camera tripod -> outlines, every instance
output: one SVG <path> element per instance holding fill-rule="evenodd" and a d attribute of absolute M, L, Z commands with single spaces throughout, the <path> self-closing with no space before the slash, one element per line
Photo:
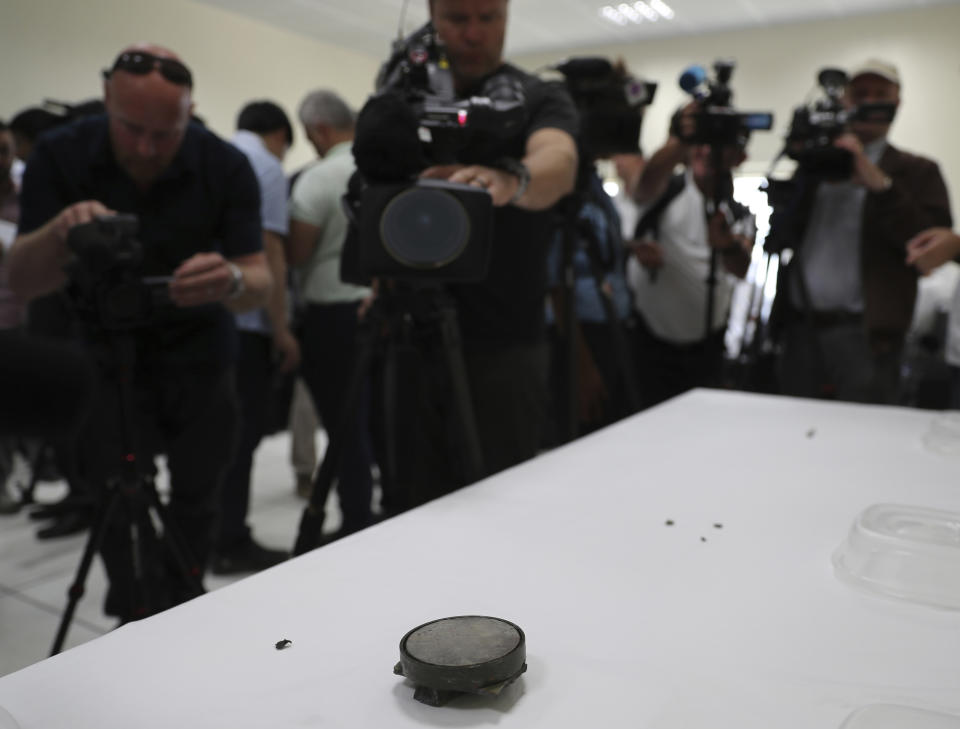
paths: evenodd
<path fill-rule="evenodd" d="M 789 183 L 777 183 L 782 186 L 789 185 L 789 193 L 783 193 L 783 188 L 769 193 L 773 210 L 768 234 L 764 244 L 764 250 L 768 256 L 768 277 L 771 257 L 774 253 L 780 257 L 785 249 L 791 249 L 793 254 L 789 264 L 791 278 L 795 277 L 800 305 L 799 315 L 807 345 L 812 355 L 814 367 L 821 377 L 817 396 L 827 400 L 836 398 L 836 385 L 828 380 L 826 367 L 827 357 L 815 323 L 815 314 L 803 265 L 803 253 L 802 244 L 821 180 L 815 175 L 809 175 L 799 171 Z M 760 329 L 759 322 L 748 350 L 747 360 L 755 364 L 760 358 L 764 340 L 769 333 Z M 772 330 L 777 312 L 771 313 L 767 327 Z M 777 281 L 778 288 L 789 280 L 778 274 Z M 783 309 L 783 302 L 778 302 L 774 308 Z M 789 300 L 790 292 L 785 290 L 783 294 Z M 771 178 L 773 165 L 766 178 Z M 778 258 L 778 270 L 783 268 Z M 797 315 L 791 312 L 786 312 L 788 316 Z M 792 309 L 788 302 L 786 309 Z"/>
<path fill-rule="evenodd" d="M 574 333 L 578 323 L 574 298 L 576 278 L 574 267 L 575 250 L 579 240 L 588 259 L 591 279 L 603 308 L 609 337 L 624 391 L 628 412 L 637 412 L 640 407 L 639 389 L 636 380 L 636 367 L 619 318 L 611 297 L 604 288 L 608 265 L 605 263 L 596 231 L 590 222 L 580 219 L 580 212 L 584 204 L 589 201 L 586 191 L 582 190 L 565 202 L 562 221 L 562 256 L 563 286 L 562 312 L 557 312 L 557 320 L 562 321 L 565 333 L 565 376 L 566 392 L 563 442 L 575 440 L 579 433 L 577 345 L 578 340 Z M 622 247 L 618 230 L 614 230 L 612 246 Z"/>
<path fill-rule="evenodd" d="M 106 481 L 77 571 L 68 592 L 68 601 L 60 622 L 50 655 L 56 655 L 61 651 L 77 605 L 85 590 L 84 586 L 95 554 L 99 551 L 109 528 L 119 510 L 129 539 L 127 555 L 132 572 L 134 593 L 133 617 L 145 617 L 168 606 L 154 593 L 157 585 L 151 584 L 151 560 L 162 559 L 169 553 L 183 583 L 194 596 L 202 594 L 201 570 L 190 554 L 182 537 L 170 520 L 156 490 L 153 478 L 154 470 L 148 458 L 142 460 L 135 432 L 133 377 L 135 358 L 135 341 L 131 331 L 106 332 L 108 349 L 117 383 L 120 443 L 117 455 L 120 465 L 119 474 Z M 155 525 L 158 521 L 161 527 L 158 535 Z"/>
<path fill-rule="evenodd" d="M 482 453 L 461 346 L 461 338 L 455 305 L 451 298 L 435 284 L 415 286 L 397 282 L 394 290 L 379 293 L 358 328 L 354 369 L 344 397 L 342 410 L 334 427 L 328 429 L 329 441 L 323 460 L 314 478 L 312 494 L 301 518 L 293 553 L 297 556 L 321 545 L 326 501 L 342 460 L 345 439 L 353 436 L 363 399 L 364 388 L 370 379 L 376 356 L 382 356 L 384 361 L 384 378 L 385 452 L 380 466 L 386 481 L 395 482 L 398 471 L 398 450 L 396 436 L 403 424 L 399 422 L 397 407 L 397 349 L 402 342 L 411 341 L 419 333 L 433 334 L 438 341 L 443 364 L 450 382 L 460 468 L 459 481 L 466 484 L 479 480 L 484 474 Z"/>

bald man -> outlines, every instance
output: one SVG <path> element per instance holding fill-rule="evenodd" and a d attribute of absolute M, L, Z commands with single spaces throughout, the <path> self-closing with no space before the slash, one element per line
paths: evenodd
<path fill-rule="evenodd" d="M 79 121 L 43 138 L 34 150 L 23 179 L 20 228 L 9 257 L 11 287 L 25 298 L 34 298 L 63 288 L 72 293 L 64 267 L 70 257 L 66 238 L 74 227 L 105 215 L 127 212 L 138 216 L 143 256 L 133 275 L 164 281 L 168 303 L 154 307 L 129 328 L 134 347 L 132 419 L 121 418 L 120 382 L 129 378 L 113 355 L 105 308 L 99 303 L 83 315 L 83 341 L 100 362 L 99 390 L 80 445 L 83 469 L 92 488 L 102 488 L 120 475 L 125 442 L 135 442 L 140 470 L 149 473 L 153 455 L 165 452 L 171 476 L 170 520 L 186 541 L 190 573 L 202 575 L 209 550 L 217 491 L 235 443 L 236 409 L 232 373 L 236 345 L 231 313 L 264 305 L 272 283 L 262 248 L 258 184 L 249 162 L 241 152 L 191 120 L 193 79 L 188 67 L 171 51 L 151 44 L 127 47 L 103 74 L 106 115 Z M 111 584 L 105 612 L 127 621 L 157 612 L 197 592 L 181 578 L 182 571 L 167 567 L 162 549 L 142 538 L 139 559 L 130 546 L 130 514 L 119 508 L 100 549 Z M 117 283 L 104 276 L 107 293 Z M 141 560 L 146 567 L 141 573 L 134 568 Z M 128 314 L 128 300 L 117 305 Z"/>

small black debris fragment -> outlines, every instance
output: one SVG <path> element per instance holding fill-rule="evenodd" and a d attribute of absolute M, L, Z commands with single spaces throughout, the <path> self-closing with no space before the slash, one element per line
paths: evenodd
<path fill-rule="evenodd" d="M 817 430 L 812 428 L 807 431 L 806 436 L 809 440 L 809 438 L 813 438 Z"/>
<path fill-rule="evenodd" d="M 701 536 L 700 538 L 701 542 L 705 542 L 708 540 L 705 537 Z"/>
<path fill-rule="evenodd" d="M 713 526 L 716 529 L 721 529 L 723 528 L 723 524 L 721 523 L 714 523 Z"/>
<path fill-rule="evenodd" d="M 276 650 L 282 650 L 293 644 L 291 640 L 284 639 L 279 641 L 275 645 Z"/>
<path fill-rule="evenodd" d="M 672 526 L 674 525 L 674 521 L 670 519 L 669 519 L 664 523 L 668 526 Z"/>

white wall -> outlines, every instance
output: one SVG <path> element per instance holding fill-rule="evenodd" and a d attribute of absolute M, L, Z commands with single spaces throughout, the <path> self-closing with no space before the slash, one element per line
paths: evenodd
<path fill-rule="evenodd" d="M 295 143 L 285 165 L 289 171 L 316 157 L 296 123 L 296 108 L 304 94 L 315 87 L 335 88 L 352 106 L 360 107 L 371 89 L 380 60 L 283 31 L 213 7 L 183 0 L 0 0 L 0 57 L 4 71 L 0 107 L 0 118 L 7 120 L 16 112 L 48 98 L 74 102 L 102 95 L 101 69 L 110 65 L 119 51 L 131 42 L 148 41 L 167 46 L 179 53 L 194 73 L 196 111 L 214 131 L 227 137 L 232 133 L 237 112 L 247 101 L 267 97 L 284 107 L 296 127 Z"/>
<path fill-rule="evenodd" d="M 126 44 L 143 39 L 170 46 L 181 55 L 195 73 L 197 111 L 216 132 L 230 135 L 238 109 L 248 100 L 267 97 L 279 102 L 293 119 L 303 93 L 320 85 L 335 88 L 355 107 L 363 103 L 381 60 L 280 30 L 210 6 L 183 0 L 0 0 L 0 58 L 5 71 L 0 102 L 0 118 L 9 118 L 13 113 L 46 97 L 74 101 L 101 95 L 100 72 Z M 779 147 L 792 110 L 814 86 L 816 70 L 827 65 L 851 66 L 869 55 L 882 55 L 899 65 L 904 82 L 903 103 L 890 138 L 894 143 L 939 160 L 951 189 L 956 217 L 960 216 L 960 7 L 955 4 L 920 10 L 675 38 L 627 45 L 583 48 L 561 53 L 521 56 L 510 59 L 531 70 L 569 55 L 595 54 L 624 57 L 632 70 L 661 83 L 657 98 L 643 125 L 644 150 L 651 151 L 665 138 L 668 117 L 685 98 L 675 82 L 683 68 L 695 62 L 709 66 L 719 56 L 738 60 L 732 83 L 739 108 L 775 111 L 775 132 L 755 134 L 745 171 L 762 174 Z M 296 143 L 285 165 L 290 171 L 314 157 L 298 128 Z"/>
<path fill-rule="evenodd" d="M 651 154 L 665 138 L 669 116 L 687 98 L 676 83 L 682 70 L 695 62 L 708 67 L 718 58 L 734 58 L 737 62 L 731 85 L 735 92 L 735 105 L 744 110 L 774 110 L 776 127 L 772 133 L 755 133 L 750 148 L 751 159 L 742 170 L 762 175 L 782 143 L 794 107 L 801 103 L 815 84 L 816 71 L 825 66 L 852 67 L 871 55 L 888 59 L 898 65 L 903 82 L 901 108 L 890 135 L 891 143 L 938 160 L 950 190 L 955 221 L 960 225 L 960 4 L 920 10 L 674 38 L 627 45 L 581 48 L 566 54 L 541 54 L 515 57 L 512 61 L 531 70 L 571 55 L 622 56 L 633 72 L 660 82 L 656 100 L 646 116 L 642 133 L 643 150 Z"/>

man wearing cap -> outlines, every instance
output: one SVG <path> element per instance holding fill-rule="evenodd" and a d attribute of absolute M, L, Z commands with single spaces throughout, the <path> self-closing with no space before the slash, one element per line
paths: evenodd
<path fill-rule="evenodd" d="M 143 261 L 129 266 L 135 280 L 150 277 L 166 304 L 134 306 L 128 295 L 118 308 L 125 317 L 137 310 L 143 319 L 124 326 L 133 342 L 133 367 L 114 354 L 115 327 L 109 326 L 101 295 L 84 315 L 84 344 L 98 359 L 100 373 L 95 403 L 81 438 L 82 467 L 94 489 L 116 481 L 124 461 L 138 463 L 137 472 L 149 475 L 154 454 L 165 453 L 171 482 L 168 519 L 185 543 L 189 571 L 200 576 L 209 551 L 217 491 L 235 444 L 236 414 L 232 369 L 236 344 L 231 312 L 264 305 L 272 283 L 262 247 L 258 182 L 244 154 L 191 120 L 193 80 L 189 70 L 171 51 L 150 44 L 126 48 L 104 75 L 106 115 L 77 121 L 40 139 L 23 177 L 20 228 L 9 257 L 10 285 L 23 297 L 34 298 L 62 288 L 77 293 L 63 268 L 71 259 L 67 236 L 74 227 L 114 213 L 136 214 Z M 101 552 L 110 582 L 106 612 L 125 621 L 149 615 L 191 595 L 181 570 L 167 567 L 168 552 L 148 539 L 149 523 L 119 507 L 103 539 Z M 121 415 L 121 382 L 132 382 L 132 419 Z M 105 291 L 120 290 L 109 274 L 96 278 Z M 144 527 L 134 549 L 132 524 Z M 128 456 L 123 446 L 132 441 L 135 453 Z"/>
<path fill-rule="evenodd" d="M 853 170 L 850 180 L 820 182 L 815 192 L 802 240 L 788 269 L 777 302 L 784 324 L 780 367 L 781 387 L 785 394 L 808 397 L 825 397 L 860 402 L 895 403 L 898 399 L 900 359 L 905 335 L 912 317 L 917 287 L 917 270 L 906 262 L 906 245 L 913 235 L 931 226 L 950 226 L 951 218 L 947 191 L 936 162 L 899 150 L 887 142 L 890 122 L 853 121 L 834 144 L 852 154 Z M 900 102 L 901 81 L 896 67 L 885 61 L 869 60 L 850 74 L 845 104 L 852 109 L 867 104 L 891 104 L 895 112 Z"/>

